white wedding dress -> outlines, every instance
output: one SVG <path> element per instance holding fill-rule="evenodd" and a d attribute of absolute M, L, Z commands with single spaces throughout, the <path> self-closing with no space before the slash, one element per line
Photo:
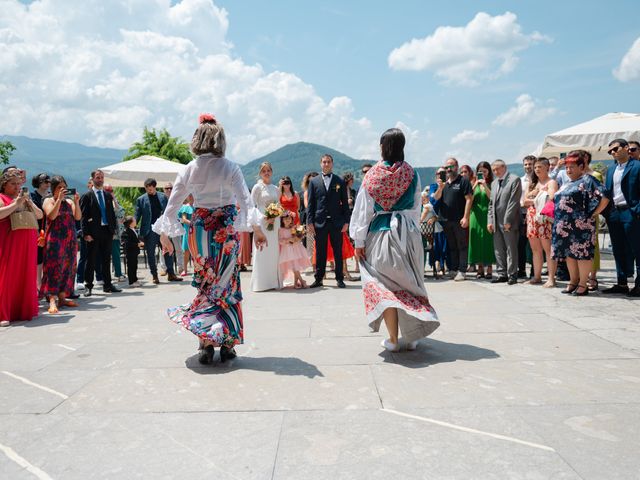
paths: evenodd
<path fill-rule="evenodd" d="M 264 217 L 260 220 L 260 226 L 262 230 L 267 238 L 268 245 L 261 250 L 253 247 L 253 257 L 251 283 L 251 290 L 257 292 L 282 288 L 282 280 L 279 273 L 279 242 L 278 233 L 280 225 L 280 219 L 276 218 L 274 222 L 274 227 L 272 231 L 267 230 L 267 223 Z M 279 189 L 275 185 L 269 184 L 264 184 L 261 179 L 252 189 L 251 194 L 252 199 L 258 211 L 263 215 L 268 205 L 272 203 L 279 203 L 280 193 Z"/>

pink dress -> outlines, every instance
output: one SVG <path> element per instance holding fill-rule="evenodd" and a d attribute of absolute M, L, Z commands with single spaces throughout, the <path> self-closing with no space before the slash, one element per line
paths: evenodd
<path fill-rule="evenodd" d="M 38 315 L 37 276 L 37 229 L 11 230 L 10 217 L 0 220 L 0 320 L 18 321 L 23 320 L 30 320 Z M 15 201 L 4 194 L 0 194 L 0 199 L 6 206 Z"/>
<path fill-rule="evenodd" d="M 300 241 L 293 243 L 288 243 L 293 237 L 290 229 L 284 228 L 280 228 L 279 231 L 280 252 L 279 259 L 279 268 L 283 279 L 290 275 L 295 271 L 302 271 L 310 266 L 310 262 L 306 250 Z"/>

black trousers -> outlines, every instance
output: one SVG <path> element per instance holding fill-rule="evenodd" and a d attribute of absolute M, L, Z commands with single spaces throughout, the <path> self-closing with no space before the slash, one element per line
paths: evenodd
<path fill-rule="evenodd" d="M 138 258 L 139 252 L 131 251 L 132 252 L 127 252 L 126 256 L 127 268 L 127 273 L 129 284 L 130 285 L 138 281 L 137 273 L 138 263 Z"/>
<path fill-rule="evenodd" d="M 323 228 L 315 228 L 316 265 L 315 280 L 322 282 L 326 272 L 327 250 L 327 244 L 330 239 L 333 250 L 335 262 L 335 274 L 336 280 L 344 280 L 342 253 L 342 243 L 343 239 L 342 230 L 342 226 L 337 226 L 328 222 Z"/>
<path fill-rule="evenodd" d="M 87 254 L 84 276 L 85 285 L 89 288 L 93 288 L 94 275 L 97 265 L 97 261 L 100 261 L 100 265 L 102 269 L 103 280 L 105 289 L 109 289 L 112 287 L 111 272 L 111 256 L 113 235 L 109 230 L 107 226 L 102 226 L 91 242 L 86 242 Z"/>
<path fill-rule="evenodd" d="M 640 286 L 640 219 L 634 218 L 630 209 L 623 209 L 614 207 L 608 217 L 607 220 L 616 267 L 617 277 L 617 283 L 620 285 L 627 285 L 627 277 L 633 277 L 634 273 L 634 262 L 636 271 L 635 286 Z"/>
<path fill-rule="evenodd" d="M 450 270 L 454 272 L 458 271 L 464 273 L 466 272 L 468 264 L 468 246 L 469 230 L 462 227 L 458 221 L 448 221 L 444 222 L 443 229 L 447 239 L 447 246 L 451 261 Z"/>

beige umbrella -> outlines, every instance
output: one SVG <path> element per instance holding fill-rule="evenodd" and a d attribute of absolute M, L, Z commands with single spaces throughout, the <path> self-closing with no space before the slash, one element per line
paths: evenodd
<path fill-rule="evenodd" d="M 160 184 L 170 182 L 174 182 L 178 174 L 184 171 L 185 165 L 149 155 L 144 155 L 135 159 L 117 163 L 100 168 L 105 174 L 105 182 L 115 187 L 142 187 L 146 178 L 153 178 Z"/>

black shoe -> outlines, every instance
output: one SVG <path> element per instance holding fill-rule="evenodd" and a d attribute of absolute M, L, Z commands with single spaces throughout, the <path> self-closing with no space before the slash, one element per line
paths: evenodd
<path fill-rule="evenodd" d="M 336 280 L 337 286 L 339 288 L 346 288 L 346 286 L 343 280 Z"/>
<path fill-rule="evenodd" d="M 578 287 L 578 285 L 576 284 L 568 284 L 567 287 L 567 289 L 561 291 L 562 294 L 571 294 L 575 292 Z"/>
<path fill-rule="evenodd" d="M 154 275 L 153 278 L 152 283 L 157 285 L 161 283 L 160 282 L 159 279 L 157 275 Z"/>
<path fill-rule="evenodd" d="M 509 278 L 507 282 L 509 284 L 507 285 L 512 285 L 517 284 L 517 277 L 513 276 Z"/>
<path fill-rule="evenodd" d="M 499 276 L 491 280 L 492 285 L 493 284 L 502 283 L 506 283 L 508 280 L 509 279 L 505 276 Z"/>
<path fill-rule="evenodd" d="M 215 348 L 211 345 L 209 345 L 203 349 L 202 350 L 200 355 L 198 359 L 199 363 L 205 365 L 212 363 L 215 352 Z"/>
<path fill-rule="evenodd" d="M 323 282 L 321 281 L 316 280 L 308 287 L 311 288 L 316 288 L 323 287 Z"/>
<path fill-rule="evenodd" d="M 170 282 L 181 282 L 185 279 L 179 277 L 174 274 L 172 275 L 168 275 L 167 280 Z"/>
<path fill-rule="evenodd" d="M 602 293 L 607 294 L 625 294 L 629 293 L 629 289 L 628 285 L 622 285 L 616 284 L 609 288 L 604 289 L 603 288 Z"/>
<path fill-rule="evenodd" d="M 67 297 L 65 298 L 72 299 L 78 299 L 80 296 L 74 292 L 74 293 L 70 295 Z"/>
<path fill-rule="evenodd" d="M 573 296 L 579 296 L 577 297 L 583 296 L 587 296 L 589 293 L 588 287 L 587 286 L 579 285 L 578 286 L 572 293 Z M 580 292 L 578 289 L 582 289 L 584 290 Z"/>
<path fill-rule="evenodd" d="M 106 293 L 118 293 L 122 292 L 122 290 L 112 285 L 108 287 L 106 287 L 102 290 Z"/>
<path fill-rule="evenodd" d="M 522 270 L 523 271 L 518 271 L 517 276 L 517 278 L 526 278 L 526 271 Z"/>
<path fill-rule="evenodd" d="M 222 346 L 220 350 L 220 359 L 223 364 L 226 360 L 231 360 L 236 358 L 237 356 L 235 349 Z"/>
<path fill-rule="evenodd" d="M 636 286 L 630 290 L 626 295 L 628 297 L 640 297 L 640 286 Z"/>
<path fill-rule="evenodd" d="M 92 296 L 92 288 L 87 287 L 86 286 L 83 294 L 85 297 L 89 297 Z"/>

